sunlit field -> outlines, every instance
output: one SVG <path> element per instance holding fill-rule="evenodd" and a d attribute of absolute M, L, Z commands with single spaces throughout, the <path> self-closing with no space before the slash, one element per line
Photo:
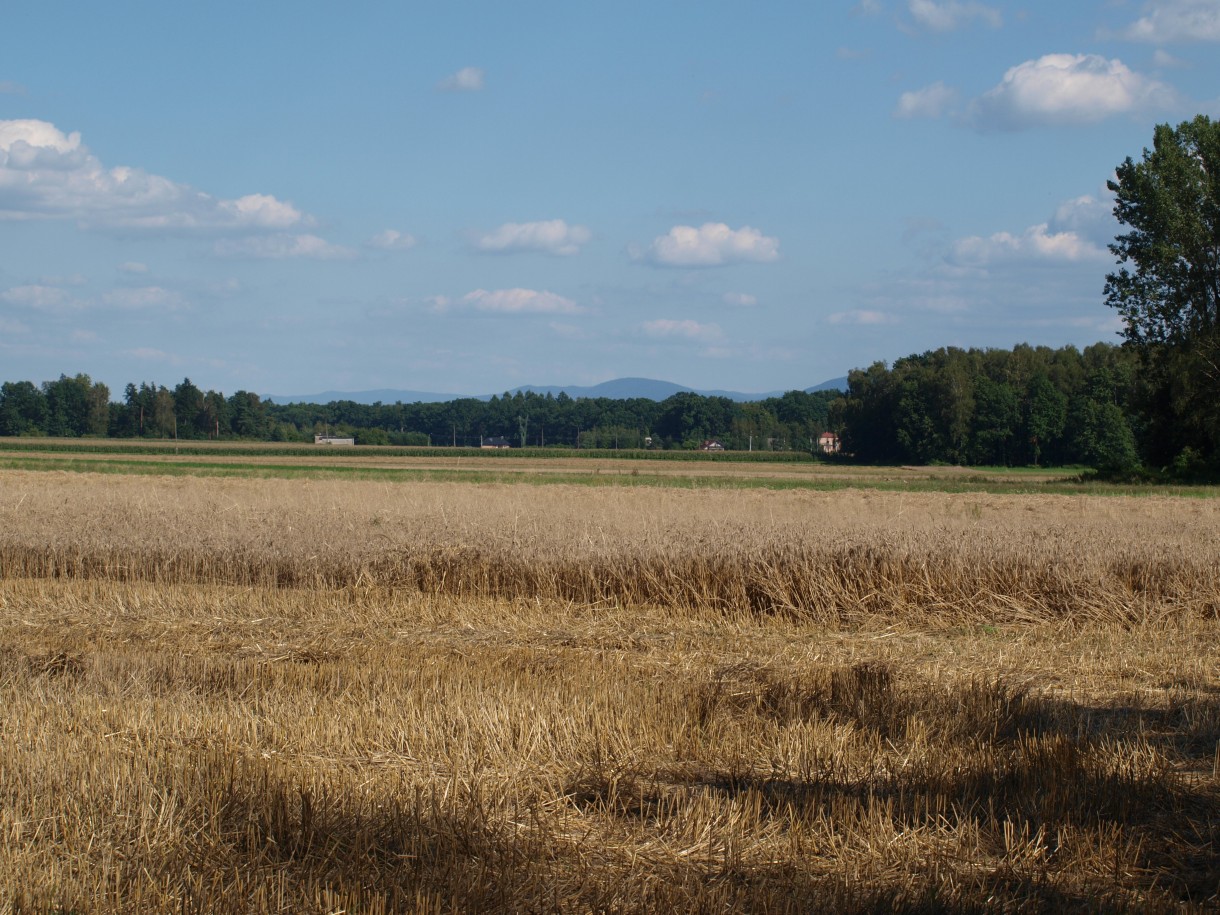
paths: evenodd
<path fill-rule="evenodd" d="M 217 477 L 48 469 L 0 469 L 0 912 L 824 912 L 1215 911 L 1220 893 L 1220 501 L 1206 498 L 1059 493 L 1035 478 L 1025 493 L 935 491 L 956 468 L 855 470 L 819 465 L 678 464 L 578 459 L 543 470 L 518 457 L 497 474 L 432 478 Z M 751 482 L 782 474 L 846 474 L 835 489 L 720 484 L 716 475 Z M 894 490 L 869 488 L 868 478 L 890 475 Z"/>

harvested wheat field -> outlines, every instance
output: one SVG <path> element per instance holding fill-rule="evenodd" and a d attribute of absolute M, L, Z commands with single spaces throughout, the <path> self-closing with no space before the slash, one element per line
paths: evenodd
<path fill-rule="evenodd" d="M 733 490 L 121 476 L 8 471 L 0 482 L 0 912 L 853 912 L 1216 911 L 1220 897 L 1220 501 L 1177 498 Z"/>

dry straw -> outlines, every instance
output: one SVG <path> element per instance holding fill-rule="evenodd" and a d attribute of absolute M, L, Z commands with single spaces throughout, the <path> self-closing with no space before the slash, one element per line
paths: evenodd
<path fill-rule="evenodd" d="M 0 912 L 834 912 L 1207 911 L 1220 903 L 1220 784 L 1214 771 L 1220 728 L 1215 506 L 1210 502 L 889 494 L 596 490 L 542 487 L 251 482 L 3 474 L 0 493 Z"/>

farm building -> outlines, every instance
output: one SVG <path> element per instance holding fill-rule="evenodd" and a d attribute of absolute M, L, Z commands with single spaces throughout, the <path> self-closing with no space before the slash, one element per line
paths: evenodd
<path fill-rule="evenodd" d="M 838 453 L 840 449 L 840 442 L 838 436 L 831 432 L 824 432 L 819 437 L 818 442 L 819 450 L 828 454 Z"/>
<path fill-rule="evenodd" d="M 486 449 L 507 449 L 511 447 L 507 439 L 503 436 L 485 437 L 481 437 L 481 448 Z"/>
<path fill-rule="evenodd" d="M 315 434 L 314 439 L 314 444 L 329 445 L 355 445 L 355 439 L 351 437 L 343 437 L 320 434 Z"/>

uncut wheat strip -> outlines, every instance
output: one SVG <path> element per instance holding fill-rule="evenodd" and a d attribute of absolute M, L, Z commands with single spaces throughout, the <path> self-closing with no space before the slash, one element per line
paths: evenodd
<path fill-rule="evenodd" d="M 132 531 L 161 530 L 163 538 L 207 544 L 230 542 L 256 547 L 263 531 L 274 528 L 291 535 L 282 547 L 305 541 L 329 553 L 335 544 L 399 542 L 404 531 L 446 531 L 453 542 L 492 542 L 504 537 L 518 545 L 576 544 L 589 554 L 632 539 L 663 548 L 672 542 L 705 540 L 710 520 L 716 540 L 750 530 L 751 516 L 786 538 L 793 532 L 821 530 L 832 536 L 871 525 L 892 530 L 981 532 L 1020 537 L 1024 531 L 1052 536 L 1068 510 L 1076 534 L 1109 532 L 1096 540 L 1138 544 L 1183 540 L 1180 526 L 1160 524 L 1150 502 L 1128 499 L 1123 524 L 1115 525 L 1111 500 L 1027 500 L 994 498 L 996 520 L 978 524 L 945 517 L 955 503 L 953 496 L 914 497 L 920 494 L 815 494 L 822 498 L 798 498 L 811 494 L 666 492 L 661 494 L 524 488 L 413 485 L 397 488 L 338 483 L 305 486 L 278 481 L 225 481 L 211 498 L 211 481 L 188 480 L 176 485 L 143 481 L 138 488 L 119 477 L 103 486 L 65 479 L 62 503 L 42 487 L 24 493 L 22 513 L 3 529 L 30 531 L 39 541 L 38 531 L 90 530 L 104 543 L 131 542 Z M 1171 512 L 1189 529 L 1200 508 L 1186 501 Z M 1053 512 L 1049 525 L 1043 514 L 1021 511 L 1038 504 Z M 58 506 L 73 506 L 73 525 Z"/>

